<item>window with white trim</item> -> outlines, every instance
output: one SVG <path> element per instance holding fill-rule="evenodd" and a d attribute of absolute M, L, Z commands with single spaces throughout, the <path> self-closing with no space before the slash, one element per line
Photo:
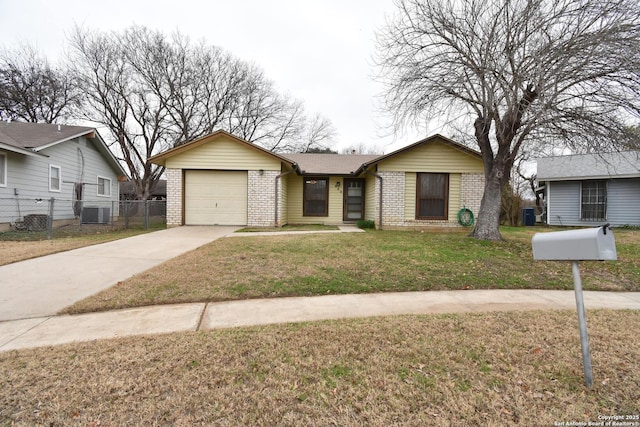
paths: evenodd
<path fill-rule="evenodd" d="M 98 176 L 97 181 L 97 195 L 100 196 L 110 197 L 111 195 L 111 179 L 104 177 L 102 177 Z"/>
<path fill-rule="evenodd" d="M 0 153 L 0 187 L 6 187 L 7 185 L 7 158 L 6 153 Z"/>
<path fill-rule="evenodd" d="M 61 167 L 53 165 L 50 165 L 49 172 L 49 191 L 56 192 L 60 192 L 61 190 L 62 176 L 61 171 Z"/>
<path fill-rule="evenodd" d="M 607 190 L 606 181 L 602 180 L 589 180 L 587 181 L 582 181 L 581 198 L 581 219 L 588 221 L 597 221 L 606 219 L 606 214 Z"/>

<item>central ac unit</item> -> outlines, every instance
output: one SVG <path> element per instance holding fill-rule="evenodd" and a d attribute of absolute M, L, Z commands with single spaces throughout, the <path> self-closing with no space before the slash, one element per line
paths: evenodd
<path fill-rule="evenodd" d="M 81 222 L 84 224 L 108 224 L 110 219 L 110 207 L 84 207 L 82 211 L 82 217 Z"/>

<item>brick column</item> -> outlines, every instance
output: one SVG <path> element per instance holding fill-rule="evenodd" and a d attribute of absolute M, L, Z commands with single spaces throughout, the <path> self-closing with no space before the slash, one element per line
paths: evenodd
<path fill-rule="evenodd" d="M 182 217 L 183 181 L 182 179 L 183 175 L 181 169 L 166 169 L 167 183 L 167 198 L 166 215 L 167 227 L 173 227 L 182 225 Z"/>
<path fill-rule="evenodd" d="M 259 171 L 250 170 L 248 173 L 248 202 L 247 225 L 261 227 L 275 226 L 275 184 L 276 178 L 279 174 L 279 171 L 263 171 L 261 175 Z"/>
<path fill-rule="evenodd" d="M 383 228 L 386 226 L 403 226 L 405 219 L 405 203 L 404 199 L 405 195 L 405 172 L 378 172 L 383 181 L 383 187 L 382 216 Z M 379 183 L 376 181 L 376 193 L 379 194 Z"/>
<path fill-rule="evenodd" d="M 481 200 L 483 196 L 485 180 L 484 174 L 473 173 L 461 174 L 461 193 L 460 206 L 470 209 L 477 218 L 478 212 L 480 208 Z"/>

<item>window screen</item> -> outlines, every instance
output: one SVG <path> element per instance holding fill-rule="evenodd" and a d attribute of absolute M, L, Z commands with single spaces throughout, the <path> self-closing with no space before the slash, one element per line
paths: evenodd
<path fill-rule="evenodd" d="M 328 179 L 324 178 L 304 178 L 304 209 L 303 216 L 328 216 Z"/>
<path fill-rule="evenodd" d="M 417 178 L 417 196 L 416 219 L 447 219 L 448 197 L 448 189 L 449 175 L 442 173 L 418 173 Z"/>

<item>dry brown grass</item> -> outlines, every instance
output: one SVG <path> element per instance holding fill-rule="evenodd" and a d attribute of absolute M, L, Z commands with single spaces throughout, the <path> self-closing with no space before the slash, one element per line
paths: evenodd
<path fill-rule="evenodd" d="M 640 328 L 640 311 L 588 311 L 595 384 L 592 389 L 584 388 L 576 314 L 572 311 L 410 316 L 283 325 L 113 340 L 0 353 L 0 425 L 233 425 L 443 426 L 552 426 L 556 422 L 597 422 L 600 416 L 640 414 L 640 348 L 637 344 L 637 332 Z"/>
<path fill-rule="evenodd" d="M 133 236 L 150 231 L 152 230 L 132 229 L 124 229 L 126 230 L 100 231 L 89 234 L 85 234 L 56 238 L 49 240 L 26 240 L 22 241 L 8 240 L 0 240 L 0 265 L 4 265 L 29 259 L 97 244 Z"/>
<path fill-rule="evenodd" d="M 218 240 L 131 278 L 67 309 L 65 313 L 77 313 L 158 304 L 233 300 L 239 299 L 336 294 L 457 289 L 573 289 L 570 264 L 563 262 L 534 262 L 531 251 L 531 237 L 536 228 L 504 230 L 506 242 L 486 242 L 468 238 L 464 232 L 384 232 L 238 237 Z M 611 290 L 640 291 L 640 231 L 615 231 L 620 261 L 600 263 L 581 263 L 583 286 L 589 290 Z"/>

